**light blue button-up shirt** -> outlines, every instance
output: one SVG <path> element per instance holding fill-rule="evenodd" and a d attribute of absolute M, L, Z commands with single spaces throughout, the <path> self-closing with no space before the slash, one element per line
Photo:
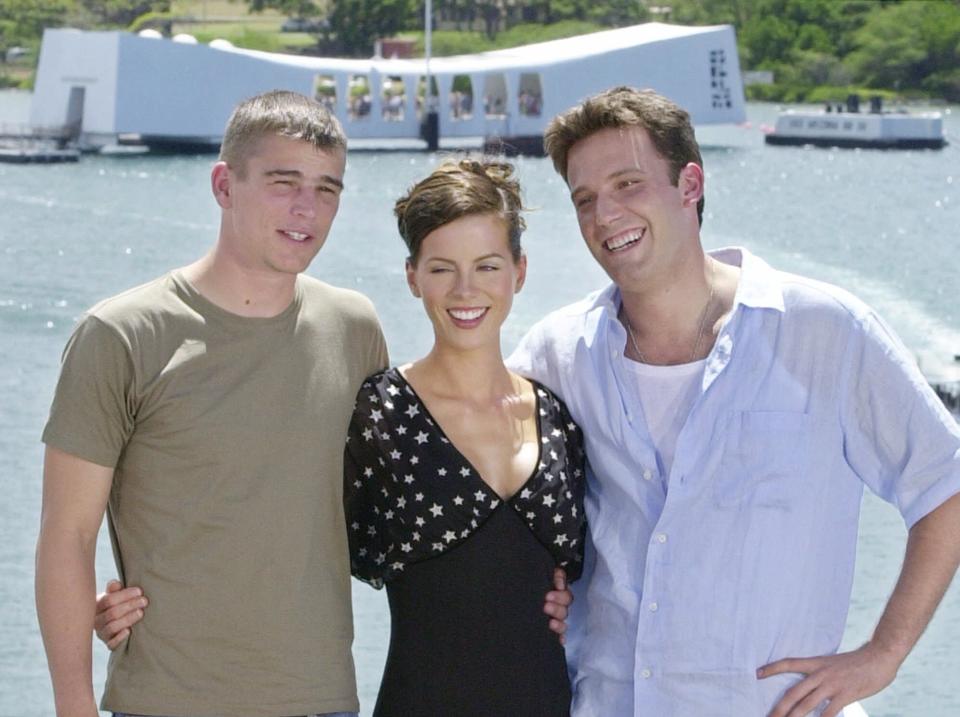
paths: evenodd
<path fill-rule="evenodd" d="M 678 438 L 674 463 L 668 475 L 662 475 L 637 395 L 624 366 L 625 329 L 617 319 L 620 297 L 615 285 L 548 316 L 532 328 L 508 361 L 515 370 L 541 381 L 561 396 L 584 431 L 590 468 L 586 503 L 589 531 L 587 564 L 572 617 L 574 717 L 761 717 L 799 677 L 787 674 L 758 681 L 754 670 L 775 659 L 833 654 L 841 642 L 850 600 L 863 485 L 897 507 L 909 527 L 960 489 L 960 429 L 924 380 L 907 350 L 868 306 L 838 288 L 774 270 L 742 249 L 727 249 L 712 256 L 742 268 L 732 312 L 707 359 L 701 388 Z"/>

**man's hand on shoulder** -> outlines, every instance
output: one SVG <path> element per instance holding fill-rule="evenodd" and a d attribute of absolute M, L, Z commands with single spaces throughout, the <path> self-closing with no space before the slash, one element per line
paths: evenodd
<path fill-rule="evenodd" d="M 139 587 L 124 588 L 118 580 L 112 580 L 107 583 L 105 592 L 97 595 L 94 629 L 98 638 L 112 651 L 119 647 L 130 634 L 131 627 L 143 618 L 143 611 L 149 602 Z"/>
<path fill-rule="evenodd" d="M 565 634 L 567 627 L 566 621 L 573 598 L 572 594 L 566 584 L 566 574 L 564 570 L 557 567 L 554 571 L 554 590 L 547 593 L 545 597 L 544 612 L 551 617 L 549 624 L 550 629 L 559 635 L 560 644 L 565 644 Z"/>
<path fill-rule="evenodd" d="M 820 717 L 836 717 L 844 707 L 860 699 L 876 694 L 893 682 L 903 658 L 872 643 L 867 643 L 859 649 L 840 654 L 808 658 L 786 658 L 761 667 L 757 672 L 758 680 L 780 674 L 795 673 L 805 675 L 804 679 L 785 692 L 781 699 L 770 713 L 768 717 L 801 717 L 811 714 L 823 703 L 829 703 Z"/>

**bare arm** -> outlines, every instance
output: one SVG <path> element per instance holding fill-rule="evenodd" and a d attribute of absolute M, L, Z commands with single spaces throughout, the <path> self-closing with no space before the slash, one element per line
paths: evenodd
<path fill-rule="evenodd" d="M 859 699 L 879 692 L 893 681 L 899 668 L 926 628 L 960 564 L 960 493 L 949 499 L 914 525 L 910 530 L 902 569 L 897 583 L 871 639 L 856 651 L 823 657 L 783 659 L 760 668 L 757 676 L 762 678 L 784 673 L 806 674 L 806 678 L 787 691 L 769 717 L 800 717 L 808 714 L 825 701 L 830 704 L 821 717 L 835 717 L 843 707 Z"/>
<path fill-rule="evenodd" d="M 36 558 L 36 598 L 38 615 L 53 685 L 57 717 L 94 717 L 98 715 L 92 685 L 91 637 L 94 624 L 95 580 L 94 560 L 97 536 L 109 494 L 114 469 L 94 464 L 49 446 L 45 453 L 41 523 Z"/>

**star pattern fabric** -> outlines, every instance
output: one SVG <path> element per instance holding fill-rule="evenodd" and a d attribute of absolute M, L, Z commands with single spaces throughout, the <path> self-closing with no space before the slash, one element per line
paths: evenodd
<path fill-rule="evenodd" d="M 344 501 L 353 575 L 377 588 L 404 571 L 405 566 L 442 555 L 470 537 L 501 506 L 515 510 L 572 581 L 581 573 L 585 524 L 583 501 L 585 473 L 581 433 L 561 401 L 542 385 L 535 383 L 540 456 L 532 476 L 505 502 L 485 482 L 468 460 L 452 445 L 417 394 L 395 367 L 369 377 L 359 391 L 348 434 L 344 465 Z"/>

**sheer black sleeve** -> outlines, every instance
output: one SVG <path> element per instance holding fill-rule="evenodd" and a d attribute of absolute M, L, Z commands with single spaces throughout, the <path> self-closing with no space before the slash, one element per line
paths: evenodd
<path fill-rule="evenodd" d="M 392 546 L 386 538 L 383 522 L 386 500 L 382 487 L 389 474 L 379 453 L 378 429 L 375 421 L 371 420 L 371 414 L 379 400 L 371 377 L 361 386 L 350 423 L 344 457 L 344 476 L 343 497 L 350 552 L 351 574 L 377 588 L 382 588 L 385 569 Z"/>

